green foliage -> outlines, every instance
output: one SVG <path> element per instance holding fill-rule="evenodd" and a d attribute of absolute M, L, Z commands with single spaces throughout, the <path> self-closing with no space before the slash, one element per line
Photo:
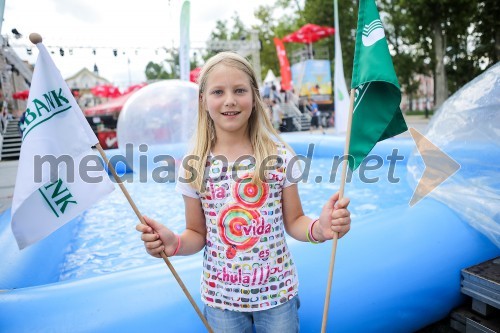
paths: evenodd
<path fill-rule="evenodd" d="M 172 77 L 172 73 L 166 70 L 164 66 L 160 64 L 150 61 L 147 65 L 145 71 L 145 73 L 147 80 L 158 80 L 171 79 Z"/>
<path fill-rule="evenodd" d="M 168 51 L 169 56 L 161 63 L 149 62 L 146 67 L 145 73 L 147 80 L 157 80 L 176 79 L 180 79 L 180 64 L 179 49 L 172 49 Z M 199 66 L 196 56 L 190 59 L 190 70 L 191 70 Z"/>
<path fill-rule="evenodd" d="M 210 40 L 241 40 L 249 38 L 249 31 L 242 21 L 236 11 L 231 18 L 232 22 L 231 29 L 228 25 L 228 22 L 225 20 L 217 20 L 215 29 L 211 32 L 210 36 Z M 202 57 L 205 62 L 207 60 L 222 50 L 212 50 L 208 49 L 204 52 L 202 52 Z"/>
<path fill-rule="evenodd" d="M 447 80 L 446 84 L 451 94 L 479 74 L 487 67 L 498 61 L 498 53 L 495 53 L 495 44 L 500 43 L 498 33 L 498 18 L 500 14 L 498 1 L 490 0 L 481 1 L 475 0 L 380 0 L 381 9 L 388 14 L 385 20 L 388 40 L 395 50 L 394 64 L 402 85 L 411 92 L 411 79 L 417 73 L 435 74 L 438 50 L 434 40 L 436 33 L 441 34 L 445 42 L 442 61 L 444 61 Z"/>
<path fill-rule="evenodd" d="M 443 58 L 449 90 L 453 92 L 479 74 L 485 69 L 500 60 L 500 2 L 496 0 L 376 0 L 384 24 L 394 63 L 402 88 L 411 95 L 416 92 L 418 85 L 416 74 L 434 75 L 436 68 L 436 49 L 435 40 L 436 34 L 440 34 L 444 39 Z M 274 0 L 256 9 L 254 14 L 259 23 L 250 28 L 257 31 L 262 47 L 260 52 L 261 62 L 261 74 L 264 78 L 270 68 L 279 77 L 279 65 L 273 38 L 282 38 L 307 23 L 329 26 L 334 26 L 333 0 Z M 338 0 L 340 32 L 345 76 L 349 87 L 351 78 L 357 22 L 358 0 Z M 210 36 L 211 40 L 236 40 L 248 38 L 250 30 L 235 12 L 229 21 L 217 20 Z M 172 51 L 172 55 L 161 64 L 149 63 L 146 69 L 146 77 L 150 79 L 178 77 L 178 54 Z M 327 47 L 333 70 L 334 70 L 334 37 L 329 37 L 314 44 L 315 48 Z M 302 48 L 304 44 L 294 43 L 285 43 L 288 55 Z M 208 50 L 200 53 L 204 61 L 215 54 L 218 50 Z M 199 64 L 192 61 L 191 68 Z"/>
<path fill-rule="evenodd" d="M 414 36 L 411 35 L 412 31 L 408 30 L 407 23 L 408 10 L 402 5 L 402 1 L 382 0 L 380 3 L 381 17 L 384 22 L 385 29 L 389 47 L 393 54 L 393 62 L 401 87 L 411 98 L 417 91 L 419 86 L 419 82 L 416 77 L 416 74 L 429 72 L 429 68 L 425 64 L 425 56 L 421 48 L 410 47 L 410 41 Z"/>
<path fill-rule="evenodd" d="M 472 34 L 477 38 L 478 42 L 475 43 L 475 48 L 473 52 L 474 62 L 475 67 L 487 68 L 500 61 L 500 2 L 497 0 L 485 0 L 483 1 L 478 1 L 477 10 L 472 18 L 475 28 Z"/>
<path fill-rule="evenodd" d="M 228 40 L 229 32 L 228 33 L 227 21 L 217 20 L 216 23 L 215 29 L 211 32 L 210 36 L 210 40 Z M 205 62 L 207 60 L 219 52 L 218 50 L 213 50 L 207 49 L 206 51 L 202 53 L 202 57 Z"/>
<path fill-rule="evenodd" d="M 358 0 L 338 0 L 339 18 L 340 37 L 342 48 L 344 71 L 348 88 L 351 81 L 353 64 L 355 43 L 357 25 L 358 7 Z"/>
<path fill-rule="evenodd" d="M 235 12 L 232 17 L 233 23 L 232 30 L 231 28 L 230 40 L 237 40 L 246 39 L 248 35 L 248 31 L 244 24 L 241 20 L 238 14 Z"/>
<path fill-rule="evenodd" d="M 252 28 L 258 31 L 260 41 L 262 47 L 260 51 L 261 69 L 261 76 L 264 78 L 270 68 L 279 77 L 279 64 L 276 52 L 276 49 L 273 38 L 282 38 L 289 33 L 293 31 L 297 28 L 296 23 L 297 18 L 287 14 L 280 16 L 280 19 L 276 21 L 277 14 L 276 13 L 284 9 L 275 5 L 273 6 L 265 5 L 267 6 L 260 6 L 254 13 L 255 17 L 261 22 Z"/>
<path fill-rule="evenodd" d="M 259 37 L 262 41 L 263 47 L 261 51 L 261 64 L 263 78 L 269 68 L 279 76 L 279 65 L 273 40 L 274 37 L 282 38 L 287 35 L 297 30 L 305 24 L 310 23 L 326 26 L 334 26 L 333 5 L 333 0 L 307 0 L 302 7 L 300 2 L 296 0 L 278 0 L 272 5 L 260 6 L 255 12 L 255 17 L 261 22 L 255 27 L 259 32 Z M 342 47 L 344 63 L 344 69 L 347 82 L 349 82 L 351 77 L 357 16 L 357 0 L 339 0 L 339 20 L 341 35 L 340 35 Z M 314 44 L 314 48 L 327 48 L 332 65 L 332 72 L 334 69 L 334 36 L 321 40 Z M 284 43 L 288 54 L 290 55 L 297 51 L 304 48 L 304 44 L 296 43 Z"/>

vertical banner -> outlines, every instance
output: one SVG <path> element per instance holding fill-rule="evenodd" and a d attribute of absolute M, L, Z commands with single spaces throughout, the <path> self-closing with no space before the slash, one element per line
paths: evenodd
<path fill-rule="evenodd" d="M 287 57 L 285 48 L 282 40 L 278 38 L 274 38 L 274 41 L 280 65 L 281 85 L 282 89 L 287 90 L 287 91 L 291 89 L 291 74 L 289 62 Z"/>
<path fill-rule="evenodd" d="M 6 0 L 0 0 L 0 32 L 1 34 L 3 20 L 4 18 L 5 1 Z"/>
<path fill-rule="evenodd" d="M 340 34 L 338 12 L 338 1 L 334 0 L 334 5 L 335 51 L 334 85 L 334 90 L 335 124 L 334 126 L 337 133 L 345 133 L 347 129 L 347 125 L 349 108 L 349 96 L 345 80 L 343 67 L 342 52 L 340 38 Z"/>
<path fill-rule="evenodd" d="M 179 52 L 180 74 L 180 79 L 182 80 L 189 81 L 190 65 L 189 55 L 190 49 L 190 36 L 189 32 L 190 26 L 190 1 L 184 1 L 181 12 L 180 25 L 180 48 Z"/>

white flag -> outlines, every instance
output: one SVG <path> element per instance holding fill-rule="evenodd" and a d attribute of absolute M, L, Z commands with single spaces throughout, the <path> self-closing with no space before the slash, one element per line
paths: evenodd
<path fill-rule="evenodd" d="M 335 0 L 334 5 L 335 43 L 335 58 L 334 81 L 334 93 L 335 115 L 335 129 L 337 133 L 345 133 L 347 129 L 347 125 L 349 108 L 349 96 L 345 80 L 343 66 L 342 53 L 340 39 L 340 33 L 338 19 L 338 7 L 337 0 Z"/>
<path fill-rule="evenodd" d="M 114 190 L 114 186 L 91 148 L 98 141 L 68 87 L 43 44 L 38 43 L 39 54 L 35 67 L 24 121 L 20 127 L 23 133 L 23 138 L 12 207 L 12 230 L 20 250 L 45 237 L 78 215 L 90 206 Z"/>

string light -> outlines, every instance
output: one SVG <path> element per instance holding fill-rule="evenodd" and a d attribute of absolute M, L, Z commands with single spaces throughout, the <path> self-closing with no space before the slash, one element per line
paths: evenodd
<path fill-rule="evenodd" d="M 14 28 L 10 31 L 14 34 L 14 38 L 17 39 L 23 38 L 22 37 L 23 35 L 21 33 L 20 34 L 16 28 Z"/>
<path fill-rule="evenodd" d="M 174 47 L 167 47 L 163 46 L 157 47 L 125 47 L 103 46 L 89 46 L 61 45 L 49 45 L 45 44 L 46 49 L 55 49 L 59 50 L 60 48 L 74 51 L 78 49 L 91 50 L 92 54 L 96 55 L 98 49 L 116 50 L 118 55 L 119 49 L 125 49 L 128 53 L 134 52 L 137 56 L 141 50 L 148 50 L 157 54 L 163 49 L 167 53 L 172 49 L 178 49 Z M 208 48 L 205 46 L 206 42 L 191 42 L 191 46 L 190 49 L 195 50 L 205 50 Z M 15 41 L 14 43 L 10 43 L 9 46 L 15 48 L 30 48 L 33 46 L 30 44 L 22 43 Z M 8 42 L 9 38 L 4 41 Z M 198 45 L 204 45 L 202 46 L 196 46 Z"/>

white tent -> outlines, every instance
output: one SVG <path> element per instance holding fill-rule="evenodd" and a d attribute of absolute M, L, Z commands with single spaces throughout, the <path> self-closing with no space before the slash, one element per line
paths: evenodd
<path fill-rule="evenodd" d="M 281 87 L 280 80 L 281 79 L 280 77 L 276 77 L 272 70 L 270 69 L 269 69 L 266 76 L 264 80 L 264 85 L 268 85 L 274 84 L 276 87 L 277 91 L 280 91 Z"/>
<path fill-rule="evenodd" d="M 274 82 L 276 85 L 277 79 L 272 70 L 270 69 L 269 69 L 266 76 L 264 80 L 264 83 L 268 83 Z"/>

